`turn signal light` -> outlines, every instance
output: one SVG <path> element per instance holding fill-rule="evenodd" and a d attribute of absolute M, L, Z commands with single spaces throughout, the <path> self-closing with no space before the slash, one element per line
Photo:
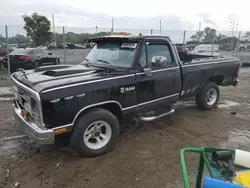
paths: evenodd
<path fill-rule="evenodd" d="M 65 128 L 58 128 L 60 129 L 56 129 L 52 132 L 54 132 L 54 134 L 60 134 L 66 132 L 67 129 Z"/>
<path fill-rule="evenodd" d="M 24 117 L 25 117 L 25 111 L 23 110 L 21 110 L 21 116 Z"/>

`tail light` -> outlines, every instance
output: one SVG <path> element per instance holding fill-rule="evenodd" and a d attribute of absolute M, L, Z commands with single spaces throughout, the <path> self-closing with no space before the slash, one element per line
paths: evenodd
<path fill-rule="evenodd" d="M 32 56 L 22 56 L 21 55 L 20 60 L 31 60 L 32 58 Z"/>
<path fill-rule="evenodd" d="M 206 51 L 203 50 L 198 50 L 198 53 L 202 53 Z"/>

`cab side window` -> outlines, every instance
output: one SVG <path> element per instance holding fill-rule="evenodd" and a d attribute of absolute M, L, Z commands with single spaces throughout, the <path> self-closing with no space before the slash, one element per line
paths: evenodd
<path fill-rule="evenodd" d="M 151 69 L 156 69 L 168 67 L 172 64 L 173 64 L 173 61 L 170 50 L 169 51 L 169 46 L 165 43 L 147 43 L 147 58 L 149 67 L 153 68 Z"/>

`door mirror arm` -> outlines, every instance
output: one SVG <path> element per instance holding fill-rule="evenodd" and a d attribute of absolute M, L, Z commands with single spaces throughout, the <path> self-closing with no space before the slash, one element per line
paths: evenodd
<path fill-rule="evenodd" d="M 146 76 L 150 77 L 151 75 L 152 77 L 152 72 L 151 68 L 144 68 L 143 70 Z"/>

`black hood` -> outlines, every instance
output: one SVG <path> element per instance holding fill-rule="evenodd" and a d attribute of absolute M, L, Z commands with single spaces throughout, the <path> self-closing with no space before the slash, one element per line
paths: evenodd
<path fill-rule="evenodd" d="M 100 74 L 101 69 L 91 67 L 87 67 L 83 65 L 76 65 L 78 66 L 70 65 L 58 65 L 54 66 L 51 66 L 43 67 L 33 70 L 21 70 L 16 72 L 11 75 L 20 82 L 33 89 L 39 92 L 43 91 L 45 89 L 52 88 L 57 86 L 69 84 L 79 82 L 92 80 L 97 79 L 102 77 Z"/>

